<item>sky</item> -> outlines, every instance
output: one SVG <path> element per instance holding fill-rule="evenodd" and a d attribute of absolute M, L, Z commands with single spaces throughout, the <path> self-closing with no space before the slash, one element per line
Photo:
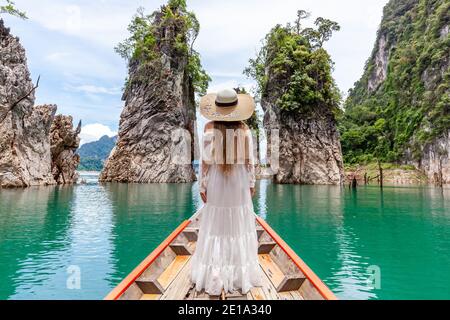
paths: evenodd
<path fill-rule="evenodd" d="M 59 113 L 73 115 L 75 123 L 82 119 L 82 143 L 94 141 L 105 135 L 113 136 L 117 133 L 121 112 L 123 108 L 122 90 L 127 73 L 127 63 L 114 51 L 114 47 L 128 35 L 127 26 L 138 7 L 144 7 L 149 14 L 166 1 L 151 0 L 15 0 L 16 6 L 27 13 L 29 19 L 24 21 L 10 16 L 3 17 L 13 34 L 19 37 L 27 53 L 29 67 L 34 81 L 41 75 L 40 85 L 36 94 L 36 104 L 57 104 Z M 334 76 L 341 92 L 346 93 L 361 76 L 366 61 L 371 53 L 384 6 L 389 0 L 244 0 L 190 0 L 187 7 L 196 13 L 202 27 L 194 48 L 201 53 L 203 66 L 212 78 L 209 93 L 239 85 L 251 88 L 255 83 L 241 74 L 250 58 L 254 57 L 265 35 L 277 24 L 284 24 L 295 20 L 297 10 L 303 9 L 311 13 L 310 25 L 318 15 L 338 22 L 341 28 L 325 46 L 335 63 Z M 199 128 L 205 122 L 199 115 Z"/>

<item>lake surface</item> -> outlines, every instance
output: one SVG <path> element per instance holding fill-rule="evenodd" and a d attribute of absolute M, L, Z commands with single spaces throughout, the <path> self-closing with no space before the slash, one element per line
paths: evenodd
<path fill-rule="evenodd" d="M 195 213 L 200 204 L 197 184 L 177 185 L 148 185 L 96 184 L 96 175 L 84 176 L 88 184 L 71 187 L 46 187 L 21 190 L 0 190 L 0 299 L 101 299 L 183 221 Z M 320 186 L 282 186 L 263 181 L 257 184 L 258 193 L 255 199 L 255 211 L 267 221 L 341 299 L 450 299 L 450 190 L 430 187 L 385 187 L 382 191 L 376 186 L 362 187 L 355 192 L 347 188 Z"/>

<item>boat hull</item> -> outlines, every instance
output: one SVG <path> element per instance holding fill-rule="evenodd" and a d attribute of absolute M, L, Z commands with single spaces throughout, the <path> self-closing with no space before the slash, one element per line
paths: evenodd
<path fill-rule="evenodd" d="M 104 300 L 336 300 L 335 296 L 313 271 L 308 266 L 262 218 L 256 217 L 259 246 L 258 251 L 260 266 L 263 272 L 263 286 L 251 289 L 246 295 L 238 291 L 231 293 L 223 293 L 219 296 L 211 296 L 203 292 L 197 292 L 190 280 L 191 257 L 195 250 L 199 223 L 198 218 L 185 221 L 177 228 L 171 234 L 115 288 L 106 296 Z"/>

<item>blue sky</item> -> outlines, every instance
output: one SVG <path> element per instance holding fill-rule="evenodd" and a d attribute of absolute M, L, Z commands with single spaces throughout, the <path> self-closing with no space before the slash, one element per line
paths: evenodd
<path fill-rule="evenodd" d="M 17 7 L 27 12 L 29 19 L 24 21 L 8 16 L 3 17 L 14 35 L 19 36 L 27 52 L 29 66 L 34 80 L 41 74 L 41 82 L 37 94 L 37 104 L 52 103 L 57 104 L 59 113 L 71 114 L 76 121 L 83 120 L 82 142 L 95 140 L 104 134 L 113 135 L 117 131 L 122 107 L 121 92 L 127 73 L 126 63 L 114 51 L 115 44 L 127 37 L 127 25 L 140 5 L 150 12 L 158 8 L 165 1 L 147 0 L 15 0 Z M 371 52 L 386 0 L 313 0 L 245 0 L 221 0 L 188 0 L 189 9 L 195 12 L 201 24 L 201 32 L 195 46 L 202 56 L 203 65 L 213 79 L 209 91 L 214 92 L 221 88 L 243 85 L 250 88 L 253 83 L 242 75 L 242 71 L 246 66 L 249 58 L 254 56 L 262 38 L 277 23 L 283 24 L 294 20 L 298 9 L 304 9 L 312 13 L 311 23 L 319 15 L 339 22 L 342 28 L 326 45 L 335 63 L 334 76 L 341 91 L 346 92 L 361 75 L 365 63 Z M 204 122 L 200 119 L 199 128 Z"/>

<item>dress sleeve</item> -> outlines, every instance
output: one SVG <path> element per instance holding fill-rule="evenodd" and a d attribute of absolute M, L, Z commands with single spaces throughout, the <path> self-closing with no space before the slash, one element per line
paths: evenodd
<path fill-rule="evenodd" d="M 246 137 L 246 151 L 248 156 L 246 158 L 246 168 L 248 173 L 249 187 L 250 188 L 254 188 L 255 186 L 256 179 L 255 172 L 255 161 L 253 145 L 253 138 L 252 134 L 250 130 L 247 130 Z"/>
<path fill-rule="evenodd" d="M 213 133 L 210 131 L 205 131 L 203 138 L 201 159 L 202 159 L 200 167 L 200 193 L 206 193 L 207 189 L 209 174 L 210 165 L 213 158 L 212 151 Z"/>
<path fill-rule="evenodd" d="M 206 165 L 202 162 L 200 169 L 201 172 L 200 177 L 200 193 L 204 193 L 206 194 L 208 182 L 208 177 L 209 165 Z"/>

